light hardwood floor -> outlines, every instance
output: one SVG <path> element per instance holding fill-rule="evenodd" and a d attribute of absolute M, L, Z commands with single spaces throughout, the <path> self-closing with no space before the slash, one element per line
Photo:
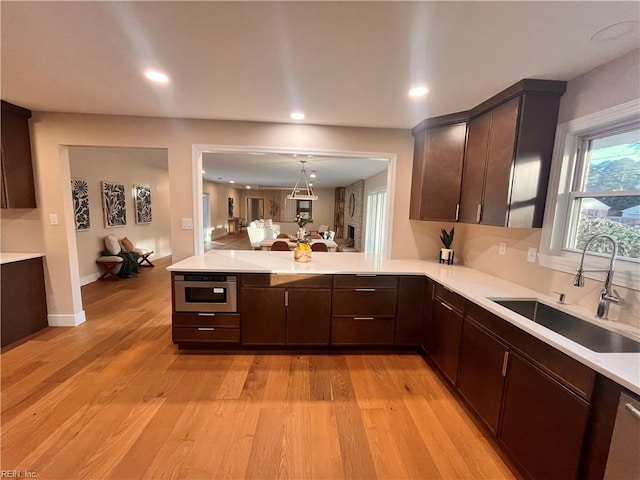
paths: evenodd
<path fill-rule="evenodd" d="M 52 328 L 1 354 L 2 406 L 2 469 L 36 473 L 40 479 L 277 479 L 447 479 L 516 478 L 489 441 L 418 354 L 325 355 L 180 353 L 171 343 L 169 274 L 165 271 L 166 259 L 134 278 L 113 282 L 98 282 L 82 288 L 87 322 L 77 328 Z"/>

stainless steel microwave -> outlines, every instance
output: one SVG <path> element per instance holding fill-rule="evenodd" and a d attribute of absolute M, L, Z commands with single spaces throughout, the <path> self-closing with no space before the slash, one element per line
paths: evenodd
<path fill-rule="evenodd" d="M 174 275 L 174 306 L 176 312 L 214 312 L 233 313 L 237 312 L 237 275 L 222 275 L 191 273 Z"/>

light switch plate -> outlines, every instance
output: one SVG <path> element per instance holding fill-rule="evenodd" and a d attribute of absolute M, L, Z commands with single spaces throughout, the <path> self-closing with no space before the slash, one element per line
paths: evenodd
<path fill-rule="evenodd" d="M 184 230 L 192 230 L 193 228 L 193 222 L 192 218 L 182 218 L 181 222 L 183 231 Z"/>
<path fill-rule="evenodd" d="M 532 247 L 528 249 L 527 257 L 527 261 L 532 263 L 536 263 L 537 253 L 537 249 Z"/>
<path fill-rule="evenodd" d="M 50 216 L 50 224 L 53 225 L 58 225 L 58 217 L 56 213 L 51 213 Z"/>
<path fill-rule="evenodd" d="M 505 255 L 506 253 L 507 245 L 505 242 L 501 242 L 499 245 L 499 255 Z"/>

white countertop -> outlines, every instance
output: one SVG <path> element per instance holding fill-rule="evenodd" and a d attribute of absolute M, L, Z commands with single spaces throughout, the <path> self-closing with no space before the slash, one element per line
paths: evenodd
<path fill-rule="evenodd" d="M 45 256 L 45 253 L 25 252 L 0 252 L 0 264 L 11 263 Z"/>
<path fill-rule="evenodd" d="M 294 262 L 292 252 L 214 250 L 202 255 L 189 257 L 166 268 L 171 271 L 194 272 L 224 272 L 292 274 L 344 274 L 367 273 L 403 275 L 419 274 L 427 276 L 451 290 L 504 319 L 634 392 L 640 395 L 640 353 L 600 353 L 592 351 L 488 299 L 491 298 L 535 298 L 601 327 L 620 333 L 636 340 L 640 340 L 640 331 L 625 325 L 595 318 L 594 313 L 576 305 L 554 305 L 555 299 L 524 287 L 466 267 L 419 260 L 384 259 L 374 255 L 344 252 L 338 253 L 313 252 L 311 262 L 305 263 Z"/>

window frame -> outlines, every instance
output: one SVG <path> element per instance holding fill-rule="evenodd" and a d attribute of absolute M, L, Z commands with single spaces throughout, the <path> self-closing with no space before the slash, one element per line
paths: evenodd
<path fill-rule="evenodd" d="M 581 251 L 566 250 L 564 246 L 565 235 L 568 230 L 566 226 L 571 217 L 572 201 L 572 190 L 574 186 L 576 167 L 579 161 L 578 149 L 583 137 L 591 135 L 597 131 L 611 130 L 628 123 L 640 121 L 640 98 L 629 102 L 559 124 L 557 128 L 541 239 L 539 261 L 541 266 L 568 273 L 574 273 L 580 262 Z M 613 281 L 614 285 L 621 286 L 635 290 L 640 290 L 640 265 L 637 261 L 617 259 Z M 609 255 L 587 252 L 584 265 L 589 268 L 607 265 Z M 604 272 L 590 272 L 585 275 L 591 279 L 604 280 Z"/>

